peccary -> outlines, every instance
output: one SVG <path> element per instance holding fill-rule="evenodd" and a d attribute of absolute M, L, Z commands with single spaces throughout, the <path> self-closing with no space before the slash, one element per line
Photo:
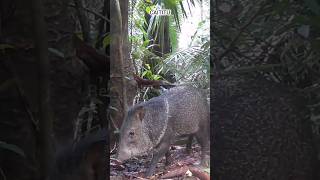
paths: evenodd
<path fill-rule="evenodd" d="M 209 135 L 209 108 L 204 94 L 196 88 L 184 86 L 171 88 L 163 94 L 150 100 L 136 105 L 130 108 L 126 116 L 120 132 L 120 140 L 117 158 L 121 161 L 123 161 L 135 156 L 141 155 L 147 152 L 152 151 L 153 156 L 149 167 L 145 175 L 150 176 L 154 174 L 157 162 L 165 155 L 168 156 L 170 145 L 179 137 L 194 134 L 201 147 L 201 162 L 203 166 L 208 164 L 207 154 L 210 148 Z"/>
<path fill-rule="evenodd" d="M 106 169 L 107 163 L 106 159 L 107 155 L 106 146 L 107 148 L 107 130 L 104 129 L 89 135 L 74 145 L 71 145 L 61 148 L 56 154 L 49 180 L 75 180 L 73 179 L 82 180 L 104 180 L 107 178 L 106 174 L 107 170 Z"/>
<path fill-rule="evenodd" d="M 213 164 L 213 178 L 216 180 L 256 180 L 260 179 L 267 180 L 313 180 L 317 179 L 315 166 L 316 160 L 314 148 L 311 142 L 312 138 L 305 98 L 292 88 L 287 87 L 267 80 L 262 77 L 254 77 L 250 75 L 232 75 L 234 76 L 216 77 L 212 78 L 211 89 L 211 109 L 213 144 L 212 156 Z"/>

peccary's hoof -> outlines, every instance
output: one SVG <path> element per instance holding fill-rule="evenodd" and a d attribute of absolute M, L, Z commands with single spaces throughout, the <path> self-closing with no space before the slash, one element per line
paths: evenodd
<path fill-rule="evenodd" d="M 165 162 L 165 166 L 169 166 L 171 164 L 172 160 L 173 159 L 169 157 L 167 158 L 166 158 Z"/>
<path fill-rule="evenodd" d="M 146 171 L 144 175 L 144 178 L 150 178 L 153 174 L 154 173 L 150 172 Z"/>

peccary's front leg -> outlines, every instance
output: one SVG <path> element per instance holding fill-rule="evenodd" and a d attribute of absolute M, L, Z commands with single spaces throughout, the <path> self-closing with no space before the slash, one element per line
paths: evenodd
<path fill-rule="evenodd" d="M 209 134 L 205 131 L 200 131 L 196 133 L 196 138 L 201 147 L 201 165 L 207 167 L 211 166 L 210 165 L 210 161 L 209 152 L 210 147 Z"/>
<path fill-rule="evenodd" d="M 165 165 L 166 166 L 170 165 L 171 161 L 170 150 L 168 150 L 165 154 L 165 160 L 166 158 Z M 169 149 L 170 149 L 170 148 L 169 147 Z"/>
<path fill-rule="evenodd" d="M 153 156 L 152 161 L 151 159 L 150 165 L 146 172 L 146 177 L 149 177 L 154 174 L 156 167 L 157 164 L 162 157 L 168 152 L 170 147 L 170 143 L 166 142 L 162 142 L 162 144 L 161 142 L 155 150 L 154 148 Z"/>
<path fill-rule="evenodd" d="M 188 138 L 186 146 L 186 150 L 187 154 L 191 154 L 192 150 L 192 147 L 193 135 L 189 135 Z"/>

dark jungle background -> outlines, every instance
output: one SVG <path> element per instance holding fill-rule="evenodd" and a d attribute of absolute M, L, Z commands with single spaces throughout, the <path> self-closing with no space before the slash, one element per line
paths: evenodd
<path fill-rule="evenodd" d="M 138 77 L 151 80 L 151 85 L 162 85 L 168 83 L 193 83 L 198 87 L 211 91 L 212 167 L 208 173 L 215 179 L 284 179 L 319 179 L 320 135 L 320 25 L 320 3 L 315 0 L 307 0 L 243 1 L 239 0 L 220 1 L 183 0 L 145 1 L 131 0 L 41 0 L 24 1 L 14 0 L 0 0 L 0 179 L 20 180 L 43 179 L 48 176 L 52 179 L 104 179 L 109 178 L 108 166 L 115 167 L 119 165 L 109 163 L 109 155 L 116 151 L 117 136 L 127 108 L 138 101 L 145 100 L 157 95 L 159 91 L 140 82 Z M 188 12 L 197 3 L 206 6 L 210 2 L 210 34 L 200 32 L 206 31 L 202 23 L 198 23 L 197 33 L 192 35 L 192 43 L 181 51 L 178 47 L 180 28 L 180 22 L 192 16 Z M 135 14 L 136 10 L 152 3 L 171 9 L 174 14 L 170 19 L 161 18 L 151 22 L 146 12 Z M 234 117 L 239 118 L 243 124 L 231 123 Z M 180 178 L 188 178 L 181 174 Z"/>

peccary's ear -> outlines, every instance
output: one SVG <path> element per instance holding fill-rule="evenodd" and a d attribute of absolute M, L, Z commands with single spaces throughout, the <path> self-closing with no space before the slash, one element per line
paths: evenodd
<path fill-rule="evenodd" d="M 136 113 L 138 117 L 138 120 L 139 118 L 141 122 L 142 121 L 145 115 L 145 108 L 144 110 L 143 106 L 139 106 L 136 110 Z"/>

